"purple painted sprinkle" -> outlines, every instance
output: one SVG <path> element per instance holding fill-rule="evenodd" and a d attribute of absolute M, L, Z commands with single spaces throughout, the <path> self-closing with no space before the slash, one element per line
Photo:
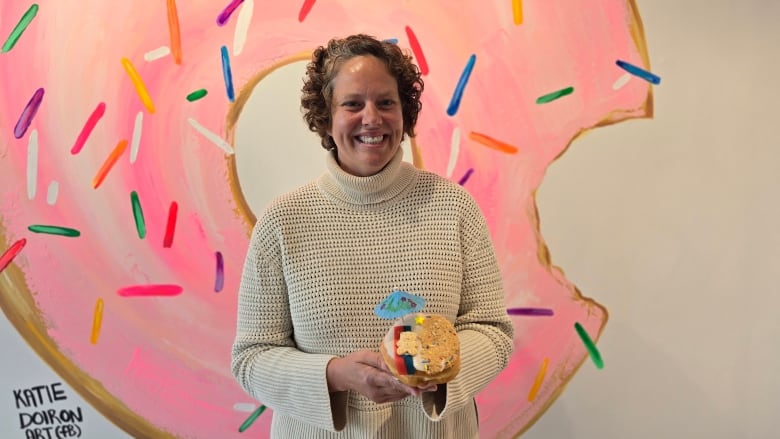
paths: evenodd
<path fill-rule="evenodd" d="M 216 21 L 219 26 L 224 26 L 232 14 L 235 10 L 244 0 L 232 0 L 218 16 Z"/>
<path fill-rule="evenodd" d="M 474 169 L 473 168 L 469 168 L 465 174 L 461 178 L 458 183 L 461 185 L 461 186 L 465 184 L 471 176 L 474 171 Z"/>
<path fill-rule="evenodd" d="M 224 267 L 223 256 L 221 252 L 218 251 L 215 253 L 216 257 L 216 277 L 214 291 L 219 293 L 223 289 L 224 283 Z"/>
<path fill-rule="evenodd" d="M 14 133 L 15 138 L 19 139 L 23 137 L 37 112 L 41 103 L 44 93 L 44 88 L 38 88 L 26 105 L 15 126 Z"/>
<path fill-rule="evenodd" d="M 509 308 L 507 311 L 509 315 L 524 316 L 553 316 L 553 310 L 545 308 Z"/>

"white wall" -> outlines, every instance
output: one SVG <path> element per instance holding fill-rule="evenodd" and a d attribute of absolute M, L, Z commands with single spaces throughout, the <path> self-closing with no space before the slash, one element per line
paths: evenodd
<path fill-rule="evenodd" d="M 523 438 L 780 438 L 780 290 L 777 279 L 780 269 L 780 124 L 778 72 L 780 65 L 780 3 L 775 0 L 710 1 L 638 0 L 653 71 L 662 77 L 662 84 L 655 88 L 655 119 L 633 121 L 592 132 L 575 143 L 551 168 L 538 193 L 542 232 L 548 243 L 554 261 L 586 295 L 591 295 L 608 308 L 611 316 L 598 345 L 606 362 L 603 371 L 585 363 L 561 397 Z"/>

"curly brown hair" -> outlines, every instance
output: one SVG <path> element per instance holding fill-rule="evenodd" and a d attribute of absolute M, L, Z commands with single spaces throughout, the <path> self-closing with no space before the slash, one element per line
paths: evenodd
<path fill-rule="evenodd" d="M 336 38 L 330 40 L 327 45 L 318 47 L 313 53 L 312 58 L 307 67 L 302 91 L 301 104 L 303 111 L 303 117 L 309 128 L 320 136 L 322 147 L 330 151 L 336 147 L 334 140 L 327 132 L 331 125 L 331 108 L 333 89 L 332 82 L 344 62 L 358 56 L 373 56 L 385 63 L 391 75 L 396 78 L 402 110 L 404 133 L 413 138 L 418 115 L 422 107 L 421 96 L 424 86 L 419 68 L 413 63 L 411 56 L 405 53 L 394 43 L 379 40 L 369 35 L 357 34 L 340 39 Z"/>

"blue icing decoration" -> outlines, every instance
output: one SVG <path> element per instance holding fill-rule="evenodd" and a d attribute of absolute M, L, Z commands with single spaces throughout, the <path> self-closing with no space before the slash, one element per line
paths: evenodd
<path fill-rule="evenodd" d="M 399 290 L 395 290 L 379 304 L 374 309 L 375 314 L 381 318 L 388 319 L 395 319 L 410 313 L 421 311 L 425 304 L 425 299 L 421 297 Z"/>
<path fill-rule="evenodd" d="M 406 367 L 407 375 L 412 375 L 416 373 L 416 370 L 414 366 L 413 356 L 409 355 L 401 355 L 404 361 Z"/>

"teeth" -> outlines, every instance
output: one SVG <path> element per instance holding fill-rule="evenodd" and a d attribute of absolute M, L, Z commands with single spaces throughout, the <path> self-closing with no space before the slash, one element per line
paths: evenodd
<path fill-rule="evenodd" d="M 372 137 L 368 136 L 359 136 L 359 140 L 364 143 L 372 144 L 376 144 L 381 143 L 382 139 L 383 141 L 383 137 L 381 134 L 380 136 L 376 136 Z"/>

